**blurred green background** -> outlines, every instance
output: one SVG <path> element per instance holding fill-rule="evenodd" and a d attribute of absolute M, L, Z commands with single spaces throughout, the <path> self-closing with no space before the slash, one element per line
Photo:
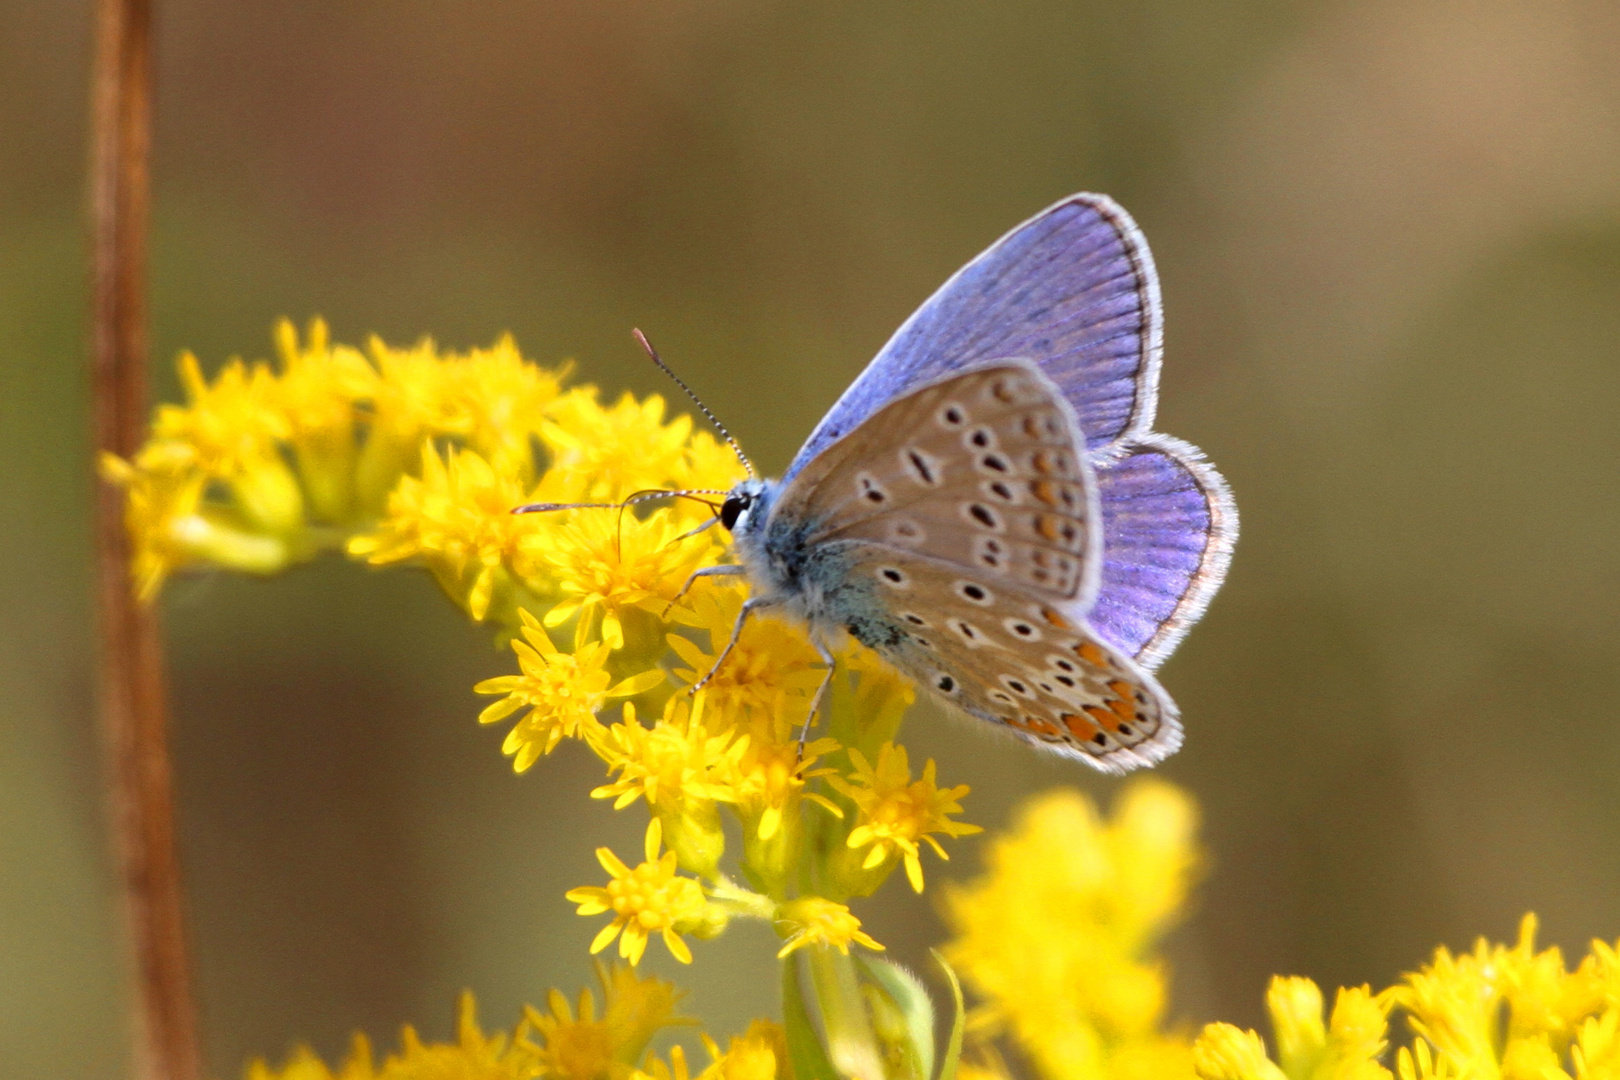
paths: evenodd
<path fill-rule="evenodd" d="M 902 318 L 958 265 L 1016 222 L 1074 189 L 1113 193 L 1146 229 L 1164 279 L 1169 339 L 1160 428 L 1202 445 L 1233 482 L 1245 526 L 1228 586 L 1162 674 L 1186 715 L 1188 746 L 1162 770 L 1202 801 L 1212 865 L 1191 920 L 1172 942 L 1178 1018 L 1256 1024 L 1270 972 L 1385 985 L 1440 944 L 1508 936 L 1528 908 L 1567 949 L 1620 933 L 1620 8 L 1608 0 L 789 2 L 714 0 L 426 3 L 159 2 L 152 323 L 158 394 L 172 398 L 174 354 L 265 356 L 273 319 L 325 314 L 339 338 L 481 344 L 507 329 L 542 363 L 570 357 L 600 386 L 666 393 L 628 337 L 639 324 L 761 462 L 774 471 Z M 218 576 L 177 581 L 166 594 L 184 854 L 209 1070 L 222 1079 L 302 1038 L 331 1055 L 360 1027 L 389 1045 L 401 1021 L 445 1036 L 458 988 L 474 988 L 492 1025 L 553 986 L 585 986 L 590 933 L 560 894 L 596 877 L 595 844 L 634 850 L 637 819 L 585 799 L 597 766 L 567 751 L 514 779 L 468 688 L 512 666 L 419 575 L 367 572 L 331 560 L 265 583 Z M 91 702 L 83 204 L 88 3 L 6 0 L 0 13 L 0 684 L 0 1076 L 115 1078 L 125 1062 L 123 979 L 101 815 Z M 997 827 L 1022 793 L 1067 782 L 1106 796 L 1117 785 L 931 715 L 918 715 L 907 740 L 951 781 L 972 783 L 967 819 Z M 774 999 L 771 935 L 745 925 L 697 951 L 691 1007 L 724 1034 Z M 892 885 L 861 911 L 873 933 L 912 963 L 942 934 L 931 901 Z M 977 841 L 963 841 L 930 881 L 975 870 Z"/>

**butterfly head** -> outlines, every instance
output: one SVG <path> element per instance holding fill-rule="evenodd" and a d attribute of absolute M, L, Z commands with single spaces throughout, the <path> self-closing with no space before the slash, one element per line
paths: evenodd
<path fill-rule="evenodd" d="M 752 527 L 763 520 L 772 494 L 770 482 L 756 477 L 751 477 L 738 483 L 729 491 L 719 511 L 720 523 L 733 534 L 751 531 Z"/>

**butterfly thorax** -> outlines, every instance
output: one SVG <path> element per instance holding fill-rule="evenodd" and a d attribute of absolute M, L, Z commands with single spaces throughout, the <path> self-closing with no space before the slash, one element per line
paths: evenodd
<path fill-rule="evenodd" d="M 884 614 L 871 581 L 851 572 L 848 543 L 811 543 L 817 522 L 771 514 L 780 486 L 780 481 L 750 479 L 737 484 L 722 507 L 722 523 L 732 531 L 734 554 L 746 571 L 755 598 L 786 609 L 787 613 L 806 621 L 819 639 L 828 642 L 844 630 L 866 645 L 881 650 L 893 646 L 905 636 L 902 628 Z"/>

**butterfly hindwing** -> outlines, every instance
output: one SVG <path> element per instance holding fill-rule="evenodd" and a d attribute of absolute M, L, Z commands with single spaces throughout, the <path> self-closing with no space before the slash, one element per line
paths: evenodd
<path fill-rule="evenodd" d="M 989 581 L 1006 581 L 1082 612 L 1094 593 L 1101 559 L 1101 532 L 1093 478 L 1072 413 L 1055 387 L 1028 361 L 1002 359 L 934 381 L 883 407 L 784 485 L 771 517 L 803 523 L 803 542 L 812 545 L 861 540 L 888 545 L 978 572 Z"/>
<path fill-rule="evenodd" d="M 919 684 L 972 715 L 1003 728 L 1032 743 L 1084 761 L 1106 772 L 1122 772 L 1161 760 L 1181 745 L 1181 731 L 1175 706 L 1150 674 L 1050 603 L 1020 587 L 882 544 L 858 543 L 846 547 L 849 571 L 878 583 L 872 594 L 883 616 L 896 630 L 873 644 L 883 656 Z"/>
<path fill-rule="evenodd" d="M 1102 636 L 1150 670 L 1158 665 L 1202 614 L 1226 573 L 1237 531 L 1237 512 L 1225 481 L 1196 448 L 1167 436 L 1152 433 L 1114 462 L 1096 470 L 1106 540 L 1099 592 L 1088 614 L 1088 623 Z"/>

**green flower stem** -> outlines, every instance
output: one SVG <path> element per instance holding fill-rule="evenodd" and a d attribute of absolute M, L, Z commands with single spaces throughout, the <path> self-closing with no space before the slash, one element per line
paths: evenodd
<path fill-rule="evenodd" d="M 775 902 L 767 896 L 748 890 L 721 876 L 709 890 L 710 899 L 736 916 L 754 918 L 769 922 L 775 922 L 777 906 Z"/>
<path fill-rule="evenodd" d="M 810 971 L 812 995 L 821 1018 L 826 1047 L 831 1060 L 841 1075 L 869 1080 L 885 1076 L 884 1058 L 873 1029 L 860 991 L 854 958 L 827 946 L 814 946 L 803 950 Z"/>

